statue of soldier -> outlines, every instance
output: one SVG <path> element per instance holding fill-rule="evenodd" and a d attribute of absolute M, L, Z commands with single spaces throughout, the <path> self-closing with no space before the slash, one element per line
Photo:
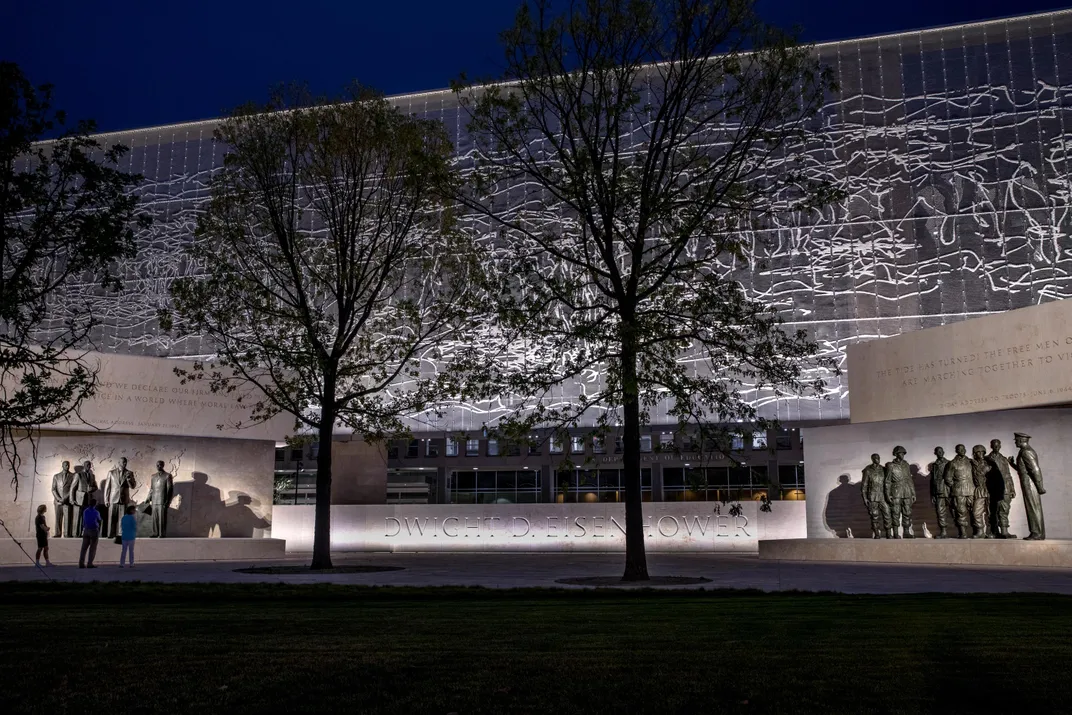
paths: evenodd
<path fill-rule="evenodd" d="M 75 477 L 74 473 L 70 471 L 70 462 L 65 460 L 61 464 L 61 471 L 54 475 L 51 488 L 52 495 L 54 500 L 55 524 L 54 537 L 72 537 L 72 511 L 71 492 Z"/>
<path fill-rule="evenodd" d="M 903 446 L 897 445 L 893 451 L 894 460 L 885 464 L 885 494 L 890 507 L 892 538 L 914 538 L 912 523 L 912 507 L 916 499 L 915 487 L 909 464 L 903 459 L 907 452 Z M 896 532 L 899 522 L 902 529 L 901 536 Z"/>
<path fill-rule="evenodd" d="M 972 520 L 975 531 L 973 538 L 994 538 L 988 529 L 989 517 L 989 496 L 987 479 L 992 467 L 986 458 L 986 448 L 982 445 L 974 445 L 973 450 L 972 464 L 974 489 L 972 499 Z"/>
<path fill-rule="evenodd" d="M 108 515 L 104 525 L 104 538 L 112 538 L 117 534 L 120 527 L 120 521 L 130 501 L 130 491 L 137 486 L 134 474 L 127 467 L 127 459 L 124 457 L 119 459 L 119 465 L 111 470 L 104 481 L 103 492 L 104 502 L 107 506 Z"/>
<path fill-rule="evenodd" d="M 150 501 L 152 508 L 152 537 L 159 538 L 166 538 L 167 518 L 167 511 L 173 495 L 173 480 L 172 475 L 164 471 L 165 462 L 161 461 L 156 462 L 157 472 L 152 475 L 150 483 Z"/>
<path fill-rule="evenodd" d="M 951 495 L 953 500 L 957 526 L 959 534 L 958 538 L 968 538 L 972 532 L 970 524 L 975 490 L 973 466 L 971 461 L 966 455 L 966 447 L 962 443 L 955 446 L 956 455 L 946 467 L 946 474 L 951 484 Z"/>
<path fill-rule="evenodd" d="M 92 470 L 92 464 L 89 460 L 83 463 L 82 470 L 75 474 L 70 492 L 73 516 L 75 520 L 74 532 L 77 537 L 82 537 L 84 515 L 90 504 L 90 500 L 99 488 Z"/>
<path fill-rule="evenodd" d="M 881 458 L 879 454 L 871 454 L 871 463 L 863 469 L 862 484 L 861 490 L 863 499 L 871 520 L 872 538 L 892 538 L 890 510 L 885 495 L 885 471 L 881 464 Z"/>
<path fill-rule="evenodd" d="M 987 458 L 991 465 L 991 470 L 988 481 L 988 490 L 990 497 L 991 521 L 992 534 L 998 539 L 1013 539 L 1018 538 L 1009 532 L 1009 516 L 1012 499 L 1016 497 L 1015 484 L 1012 474 L 1015 469 L 1007 458 L 1000 452 L 1002 445 L 999 439 L 992 439 L 990 443 L 991 451 Z"/>
<path fill-rule="evenodd" d="M 931 500 L 935 507 L 939 532 L 934 538 L 947 538 L 947 528 L 950 511 L 950 486 L 945 477 L 945 470 L 950 461 L 944 458 L 944 450 L 940 445 L 934 448 L 936 459 L 929 467 Z"/>
<path fill-rule="evenodd" d="M 1024 540 L 1045 540 L 1044 518 L 1040 496 L 1046 492 L 1043 486 L 1043 477 L 1037 453 L 1029 444 L 1030 436 L 1023 433 L 1014 433 L 1015 444 L 1020 450 L 1015 460 L 1012 464 L 1018 472 L 1027 515 L 1029 534 Z"/>

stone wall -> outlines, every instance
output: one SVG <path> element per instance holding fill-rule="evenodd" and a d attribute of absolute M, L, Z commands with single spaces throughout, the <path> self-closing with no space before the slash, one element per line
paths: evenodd
<path fill-rule="evenodd" d="M 528 505 L 356 505 L 332 507 L 332 551 L 624 551 L 624 504 L 532 504 Z M 649 551 L 723 551 L 757 553 L 759 539 L 788 539 L 805 537 L 805 504 L 800 502 L 775 502 L 770 513 L 759 512 L 757 502 L 743 502 L 740 516 L 730 516 L 729 505 L 706 502 L 685 503 L 656 503 L 644 505 L 646 543 Z M 288 553 L 312 551 L 314 506 L 275 506 L 273 537 L 286 539 Z"/>
<path fill-rule="evenodd" d="M 15 535 L 31 534 L 34 513 L 38 504 L 48 504 L 49 525 L 53 525 L 53 506 L 50 492 L 52 477 L 67 459 L 73 467 L 89 459 L 99 485 L 121 457 L 126 457 L 137 482 L 131 498 L 139 503 L 145 499 L 156 462 L 161 459 L 174 478 L 174 496 L 169 513 L 168 535 L 175 537 L 263 537 L 271 534 L 274 445 L 272 441 L 193 437 L 63 432 L 48 432 L 40 438 L 36 464 L 28 458 L 26 472 L 37 474 L 22 478 L 17 502 L 10 484 L 0 484 L 0 516 Z"/>
<path fill-rule="evenodd" d="M 880 453 L 883 464 L 893 459 L 892 452 L 896 445 L 905 446 L 915 481 L 917 500 L 912 514 L 916 536 L 922 535 L 924 523 L 930 533 L 937 533 L 935 512 L 929 496 L 929 464 L 934 461 L 933 449 L 942 445 L 949 460 L 953 457 L 956 444 L 964 444 L 970 457 L 973 445 L 982 444 L 990 453 L 989 440 L 996 438 L 1002 441 L 1002 453 L 1011 458 L 1018 452 L 1013 439 L 1014 431 L 1032 435 L 1031 444 L 1038 453 L 1047 492 L 1042 498 L 1048 539 L 1072 539 L 1072 489 L 1069 484 L 1067 465 L 1072 464 L 1072 409 L 1056 408 L 993 412 L 802 429 L 807 487 L 807 538 L 844 538 L 850 528 L 855 538 L 870 537 L 870 522 L 861 495 L 862 469 L 869 464 L 871 453 Z M 1020 483 L 1014 474 L 1017 498 L 1013 499 L 1010 516 L 1010 531 L 1023 538 L 1028 533 Z M 951 533 L 956 533 L 955 525 L 950 522 Z"/>

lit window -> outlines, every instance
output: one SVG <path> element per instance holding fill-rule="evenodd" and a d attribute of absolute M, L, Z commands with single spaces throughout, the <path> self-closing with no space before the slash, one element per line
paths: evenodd
<path fill-rule="evenodd" d="M 499 447 L 497 439 L 489 439 L 487 442 L 487 456 L 499 456 Z"/>
<path fill-rule="evenodd" d="M 767 449 L 767 437 L 766 432 L 755 432 L 752 436 L 752 450 Z"/>
<path fill-rule="evenodd" d="M 640 451 L 643 453 L 648 453 L 652 452 L 652 438 L 650 434 L 640 436 Z"/>
<path fill-rule="evenodd" d="M 459 450 L 459 446 L 457 438 L 449 436 L 446 439 L 446 456 L 453 457 L 458 456 Z"/>
<path fill-rule="evenodd" d="M 599 436 L 594 436 L 592 441 L 593 445 L 593 454 L 606 454 L 606 448 L 604 438 Z"/>
<path fill-rule="evenodd" d="M 479 456 L 479 439 L 466 439 L 466 445 L 465 452 L 466 456 Z"/>
<path fill-rule="evenodd" d="M 583 454 L 585 451 L 583 436 L 571 436 L 571 453 L 576 454 Z"/>
<path fill-rule="evenodd" d="M 674 434 L 671 432 L 664 432 L 659 434 L 659 450 L 663 452 L 668 452 L 673 451 L 674 445 Z"/>
<path fill-rule="evenodd" d="M 743 437 L 740 433 L 731 433 L 731 450 L 738 451 L 743 450 L 744 446 L 744 442 Z"/>
<path fill-rule="evenodd" d="M 549 443 L 549 450 L 551 454 L 563 454 L 563 444 L 561 436 L 557 434 L 553 434 L 550 438 Z"/>

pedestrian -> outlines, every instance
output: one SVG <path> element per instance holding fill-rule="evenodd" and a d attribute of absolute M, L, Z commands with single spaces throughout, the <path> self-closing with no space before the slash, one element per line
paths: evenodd
<path fill-rule="evenodd" d="M 40 566 L 40 560 L 43 551 L 45 558 L 46 566 L 53 566 L 49 558 L 48 536 L 50 528 L 45 517 L 47 506 L 42 504 L 37 508 L 37 515 L 35 519 L 35 528 L 37 545 L 36 558 L 35 556 L 37 566 Z"/>
<path fill-rule="evenodd" d="M 96 568 L 93 563 L 95 556 L 100 533 L 101 517 L 96 507 L 97 502 L 94 498 L 90 498 L 88 507 L 83 514 L 82 533 L 83 538 L 79 560 L 79 568 Z M 88 566 L 85 560 L 88 552 Z"/>
<path fill-rule="evenodd" d="M 129 555 L 128 559 L 130 568 L 134 568 L 134 549 L 137 527 L 137 523 L 135 515 L 137 508 L 133 505 L 126 506 L 126 513 L 122 518 L 120 523 L 122 548 L 121 549 L 120 568 L 124 567 L 124 559 Z"/>

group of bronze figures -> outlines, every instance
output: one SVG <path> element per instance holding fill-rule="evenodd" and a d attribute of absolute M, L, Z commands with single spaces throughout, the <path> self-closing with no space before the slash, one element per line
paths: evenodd
<path fill-rule="evenodd" d="M 1011 458 L 1001 454 L 1001 440 L 991 439 L 989 455 L 983 445 L 974 445 L 970 459 L 963 444 L 956 445 L 954 459 L 947 460 L 942 446 L 934 448 L 935 460 L 929 467 L 931 500 L 935 508 L 939 530 L 934 538 L 946 538 L 951 515 L 955 521 L 959 538 L 990 538 L 1011 539 L 1018 538 L 1009 532 L 1009 516 L 1011 504 L 1016 495 L 1013 473 L 1018 473 L 1030 533 L 1024 540 L 1045 540 L 1045 529 L 1040 495 L 1045 494 L 1038 454 L 1029 444 L 1030 435 L 1015 433 L 1015 443 L 1020 453 Z M 873 538 L 914 538 L 912 523 L 912 507 L 916 500 L 916 490 L 904 447 L 898 446 L 893 450 L 894 460 L 882 466 L 879 454 L 871 455 L 871 463 L 863 471 L 862 494 L 870 516 Z"/>
<path fill-rule="evenodd" d="M 99 486 L 90 461 L 86 461 L 72 472 L 69 461 L 62 461 L 61 471 L 54 475 L 51 489 L 54 502 L 55 526 L 52 537 L 82 537 L 84 515 L 95 500 L 97 510 L 105 509 L 106 513 L 101 515 L 102 536 L 109 538 L 117 535 L 121 519 L 128 505 L 134 503 L 131 497 L 132 491 L 138 487 L 134 473 L 127 468 L 127 458 L 121 458 L 118 465 L 110 471 Z M 164 470 L 164 461 L 157 461 L 156 473 L 151 476 L 146 500 L 137 505 L 139 510 L 152 515 L 152 537 L 165 537 L 167 529 L 167 512 L 173 496 L 173 477 Z"/>

